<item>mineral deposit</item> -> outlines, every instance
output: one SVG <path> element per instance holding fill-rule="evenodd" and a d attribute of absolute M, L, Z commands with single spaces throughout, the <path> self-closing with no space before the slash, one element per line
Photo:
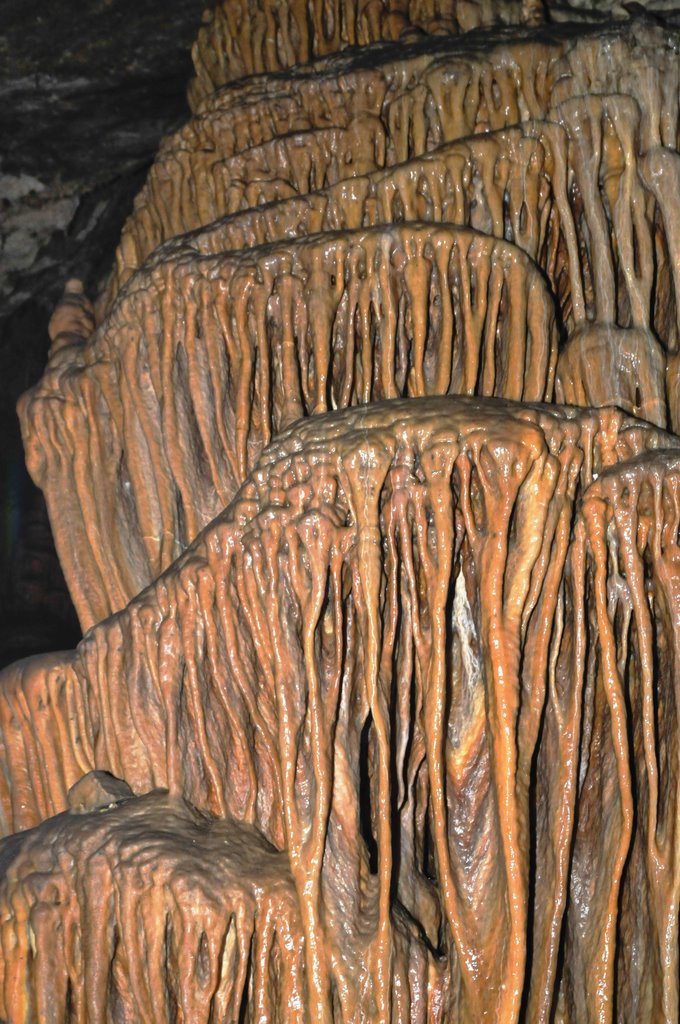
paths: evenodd
<path fill-rule="evenodd" d="M 58 551 L 86 637 L 75 650 L 15 663 L 0 678 L 0 1018 L 14 1024 L 361 1024 L 670 1024 L 680 1019 L 680 226 L 680 41 L 672 12 L 636 19 L 517 0 L 222 0 L 207 13 L 195 47 L 190 121 L 163 146 L 125 227 L 107 289 L 91 299 L 71 280 L 51 320 L 48 367 L 19 405 L 29 471 L 45 492 Z"/>

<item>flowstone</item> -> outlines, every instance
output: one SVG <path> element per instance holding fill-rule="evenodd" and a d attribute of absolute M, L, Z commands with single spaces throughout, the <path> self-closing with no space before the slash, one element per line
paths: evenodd
<path fill-rule="evenodd" d="M 678 218 L 679 37 L 669 24 L 625 20 L 592 26 L 587 12 L 492 0 L 240 3 L 216 4 L 196 42 L 191 121 L 163 145 L 124 231 L 108 286 L 93 304 L 71 280 L 49 326 L 52 344 L 44 376 L 19 403 L 28 467 L 45 493 L 64 571 L 86 635 L 76 650 L 16 663 L 0 675 L 0 1019 L 16 1024 L 235 1022 L 434 1024 L 643 1024 L 679 1021 L 680 529 Z"/>

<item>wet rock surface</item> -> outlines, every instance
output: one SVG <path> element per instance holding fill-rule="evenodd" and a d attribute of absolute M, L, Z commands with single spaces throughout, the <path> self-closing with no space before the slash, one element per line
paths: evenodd
<path fill-rule="evenodd" d="M 517 1019 L 523 991 L 530 992 L 529 1019 L 539 1019 L 557 998 L 576 1005 L 569 1021 L 612 998 L 609 957 L 626 952 L 599 923 L 600 893 L 618 893 L 623 853 L 612 876 L 611 834 L 628 848 L 635 833 L 620 806 L 631 807 L 632 785 L 615 754 L 589 753 L 607 740 L 609 715 L 624 716 L 621 676 L 603 676 L 601 647 L 611 642 L 602 605 L 586 606 L 585 596 L 619 545 L 607 531 L 610 512 L 600 495 L 615 493 L 618 463 L 649 494 L 646 474 L 666 476 L 678 456 L 649 454 L 680 445 L 674 437 L 621 414 L 450 397 L 393 401 L 310 419 L 289 429 L 267 449 L 236 499 L 167 573 L 119 614 L 94 628 L 72 656 L 19 663 L 3 679 L 2 757 L 7 785 L 1 796 L 6 830 L 29 827 L 66 807 L 70 782 L 93 767 L 123 774 L 137 792 L 164 785 L 209 813 L 245 821 L 288 854 L 301 912 L 306 972 L 322 979 L 307 1005 L 346 1021 L 376 1000 L 392 1020 L 412 1020 L 423 1005 L 421 969 L 443 1020 Z M 570 853 L 583 845 L 583 882 L 574 911 L 592 922 L 570 940 L 569 957 L 558 967 L 559 936 L 571 919 L 565 917 Z M 614 786 L 607 830 L 584 828 L 604 787 Z M 590 998 L 577 983 L 595 955 L 604 957 Z M 663 957 L 664 928 L 651 932 L 648 919 L 643 931 L 651 959 Z M 675 536 L 660 497 L 653 544 Z M 403 914 L 424 938 L 403 942 Z M 647 1008 L 661 996 L 652 989 L 637 994 Z M 531 782 L 533 760 L 547 767 Z M 335 986 L 342 990 L 341 1008 L 333 1010 Z M 654 767 L 648 759 L 640 765 L 645 780 Z M 530 911 L 535 945 L 527 948 Z M 38 782 L 28 766 L 44 765 Z"/>
<path fill-rule="evenodd" d="M 27 832 L 0 844 L 0 904 L 3 908 L 3 954 L 0 963 L 0 1011 L 7 1020 L 63 1019 L 148 1019 L 237 1019 L 242 1005 L 252 998 L 262 1015 L 283 1011 L 290 1022 L 304 1021 L 301 981 L 302 933 L 292 880 L 284 857 L 249 826 L 203 815 L 184 801 L 158 791 L 104 810 L 53 818 L 43 832 Z M 11 948 L 26 961 L 25 977 L 13 970 L 14 957 L 4 951 Z M 246 967 L 252 955 L 264 968 L 257 978 L 251 977 Z M 49 956 L 33 956 L 32 951 L 48 948 Z M 162 918 L 167 924 L 159 935 L 156 923 Z"/>
<path fill-rule="evenodd" d="M 556 307 L 537 268 L 516 246 L 468 229 L 415 224 L 327 234 L 216 257 L 168 259 L 149 276 L 137 275 L 114 313 L 84 347 L 78 340 L 54 356 L 42 384 L 21 403 L 29 468 L 46 492 L 60 555 L 84 629 L 120 608 L 167 567 L 232 498 L 269 440 L 299 417 L 403 395 L 476 394 L 534 401 L 552 397 L 557 353 Z M 148 455 L 141 461 L 128 455 L 142 443 Z M 66 295 L 63 314 L 74 316 L 73 298 Z"/>
<path fill-rule="evenodd" d="M 74 650 L 19 661 L 0 674 L 0 1016 L 25 1024 L 48 1011 L 53 1021 L 256 1021 L 620 1024 L 678 1020 L 678 862 L 680 485 L 677 207 L 680 45 L 672 11 L 501 3 L 267 3 L 219 5 L 206 16 L 195 48 L 191 120 L 164 141 L 123 229 L 111 277 L 97 295 L 71 277 L 50 318 L 47 368 L 19 403 L 29 471 L 44 490 L 66 579 L 86 635 Z"/>

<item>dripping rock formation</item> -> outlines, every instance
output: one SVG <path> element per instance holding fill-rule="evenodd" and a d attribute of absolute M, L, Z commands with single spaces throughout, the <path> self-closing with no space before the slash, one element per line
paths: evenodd
<path fill-rule="evenodd" d="M 255 0 L 223 0 L 207 12 L 195 46 L 190 122 L 164 142 L 123 232 L 109 282 L 97 297 L 70 279 L 50 323 L 51 348 L 43 377 L 18 403 L 28 469 L 45 494 L 60 560 L 85 636 L 76 649 L 16 662 L 0 677 L 0 1018 L 13 1024 L 202 1024 L 250 1021 L 293 1024 L 667 1024 L 680 1020 L 680 425 L 679 36 L 672 11 L 631 20 L 526 0 Z"/>

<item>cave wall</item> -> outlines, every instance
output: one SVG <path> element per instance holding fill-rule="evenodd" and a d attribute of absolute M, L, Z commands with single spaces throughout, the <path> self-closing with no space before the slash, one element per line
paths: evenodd
<path fill-rule="evenodd" d="M 0 333 L 0 439 L 0 665 L 39 651 L 73 646 L 81 633 L 55 552 L 44 500 L 28 476 L 15 407 L 18 396 L 40 377 L 49 349 L 48 323 L 67 279 L 82 279 L 88 294 L 97 295 L 106 280 L 123 224 L 142 185 L 162 135 L 178 127 L 187 116 L 186 85 L 191 73 L 190 49 L 197 32 L 204 4 L 197 0 L 141 0 L 89 0 L 76 8 L 65 0 L 1 0 L 0 5 Z"/>

